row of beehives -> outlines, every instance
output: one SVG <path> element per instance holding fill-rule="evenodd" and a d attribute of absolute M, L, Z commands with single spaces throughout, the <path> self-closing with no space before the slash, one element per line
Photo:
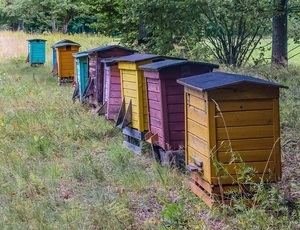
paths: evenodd
<path fill-rule="evenodd" d="M 90 103 L 101 114 L 105 115 L 107 119 L 116 121 L 116 125 L 121 128 L 125 138 L 123 143 L 136 152 L 140 151 L 140 142 L 145 140 L 161 153 L 172 153 L 185 152 L 185 164 L 191 172 L 191 189 L 210 206 L 215 202 L 214 195 L 219 195 L 227 190 L 240 186 L 245 178 L 240 179 L 240 171 L 245 170 L 244 166 L 251 167 L 256 171 L 252 178 L 254 182 L 266 181 L 275 182 L 281 179 L 281 166 L 279 112 L 279 89 L 282 85 L 248 76 L 239 75 L 213 71 L 218 65 L 149 54 L 139 54 L 134 51 L 124 47 L 114 45 L 110 46 L 104 46 L 78 53 L 79 45 L 70 41 L 62 41 L 59 46 L 53 46 L 56 53 L 53 57 L 54 72 L 60 78 L 69 77 L 73 78 L 75 69 L 76 88 L 73 99 L 78 97 L 80 101 Z M 68 62 L 71 54 L 75 57 L 72 70 Z M 69 71 L 62 72 L 63 68 L 69 68 Z"/>

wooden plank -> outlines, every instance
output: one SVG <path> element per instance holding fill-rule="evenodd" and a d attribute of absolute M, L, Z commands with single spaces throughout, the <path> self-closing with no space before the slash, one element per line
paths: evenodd
<path fill-rule="evenodd" d="M 267 173 L 263 175 L 258 173 L 253 175 L 252 174 L 251 180 L 252 178 L 252 182 L 256 183 L 260 183 L 261 181 L 266 182 L 276 182 L 274 173 L 269 174 Z M 220 183 L 221 181 L 222 185 L 235 185 L 239 183 L 243 183 L 244 181 L 240 179 L 238 181 L 237 176 L 238 175 L 231 175 L 229 176 L 220 178 Z M 211 184 L 215 185 L 219 185 L 219 182 L 218 177 L 211 177 Z"/>
<path fill-rule="evenodd" d="M 212 91 L 208 93 L 208 98 L 209 100 L 213 99 L 217 101 L 220 100 L 232 100 L 253 99 L 271 99 L 278 98 L 279 96 L 279 92 L 278 88 L 271 87 L 267 87 L 256 84 L 241 84 L 230 88 L 226 88 L 215 90 Z"/>
<path fill-rule="evenodd" d="M 128 97 L 126 96 L 133 98 L 135 98 L 136 100 L 137 96 L 138 96 L 136 91 L 132 89 L 124 89 L 123 87 L 123 93 L 124 97 Z"/>
<path fill-rule="evenodd" d="M 183 95 L 184 91 L 184 87 L 183 86 L 176 83 L 176 84 L 177 85 L 173 86 L 168 85 L 166 89 L 167 91 L 167 95 Z"/>
<path fill-rule="evenodd" d="M 184 117 L 185 127 L 184 125 L 185 131 L 185 146 L 184 146 L 187 151 L 188 144 L 190 141 L 189 136 L 188 138 L 188 133 L 187 118 L 188 120 L 187 111 L 187 94 L 188 93 L 184 92 Z M 186 165 L 190 164 L 188 162 L 188 153 L 185 154 L 185 159 Z"/>
<path fill-rule="evenodd" d="M 280 181 L 282 176 L 281 156 L 280 134 L 280 130 L 279 111 L 279 101 L 278 99 L 274 99 L 273 102 L 273 115 L 274 123 L 273 127 L 274 139 L 274 144 L 273 153 L 275 156 L 276 169 L 275 173 L 276 177 L 276 181 Z"/>
<path fill-rule="evenodd" d="M 189 133 L 187 134 L 188 140 L 187 146 L 186 148 L 190 147 L 196 150 L 200 153 L 201 153 L 205 156 L 209 158 L 210 158 L 210 150 L 208 146 L 208 143 L 202 139 L 196 136 L 191 133 Z"/>
<path fill-rule="evenodd" d="M 184 131 L 184 122 L 180 122 L 172 123 L 170 121 L 169 125 L 169 129 L 171 132 L 174 131 Z"/>
<path fill-rule="evenodd" d="M 207 111 L 206 105 L 207 106 L 206 100 L 199 98 L 194 95 L 190 94 L 188 98 L 187 99 L 188 101 L 187 102 L 189 107 L 193 107 L 199 110 L 204 112 L 205 114 Z"/>
<path fill-rule="evenodd" d="M 267 150 L 272 149 L 274 143 L 274 139 L 272 138 L 255 138 L 253 139 L 246 139 L 234 140 L 230 140 L 231 144 L 233 150 L 238 151 L 249 150 Z M 228 145 L 229 147 L 228 141 L 218 141 L 217 143 L 217 147 L 219 150 L 220 151 L 228 151 Z"/>
<path fill-rule="evenodd" d="M 228 139 L 232 140 L 243 139 L 258 138 L 262 138 L 273 137 L 273 126 L 271 125 L 265 125 L 263 126 L 249 126 L 235 127 L 221 128 L 217 128 L 217 140 L 228 140 Z M 228 138 L 227 133 L 228 131 L 229 136 Z"/>
<path fill-rule="evenodd" d="M 195 149 L 189 146 L 188 147 L 187 149 L 188 153 L 188 164 L 192 164 L 193 166 L 194 162 L 193 157 L 196 157 L 202 160 L 203 162 L 203 167 L 202 165 L 203 170 L 203 174 L 202 176 L 208 180 L 206 181 L 210 181 L 211 175 L 211 160 L 210 156 L 205 155 L 205 153 L 203 154 L 202 152 Z"/>
<path fill-rule="evenodd" d="M 137 82 L 137 78 L 136 73 L 132 74 L 125 73 L 124 74 L 125 70 L 121 70 L 120 74 L 121 73 L 120 77 L 121 75 L 121 81 L 133 82 Z"/>
<path fill-rule="evenodd" d="M 136 83 L 132 82 L 128 82 L 124 80 L 123 83 L 123 88 L 126 89 L 137 91 L 139 90 Z"/>
<path fill-rule="evenodd" d="M 130 143 L 126 141 L 123 141 L 123 145 L 127 148 L 133 151 L 135 154 L 140 155 L 141 153 L 141 147 Z"/>
<path fill-rule="evenodd" d="M 147 88 L 149 92 L 154 92 L 159 93 L 160 92 L 159 85 L 155 83 L 147 82 Z M 148 79 L 147 80 L 148 82 Z"/>
<path fill-rule="evenodd" d="M 120 105 L 122 102 L 121 98 L 109 98 L 109 104 L 112 105 Z"/>
<path fill-rule="evenodd" d="M 121 70 L 137 70 L 137 67 L 135 63 L 125 62 L 118 62 L 118 68 Z"/>
<path fill-rule="evenodd" d="M 121 98 L 121 91 L 111 91 L 110 94 L 110 98 Z"/>
<path fill-rule="evenodd" d="M 157 127 L 161 127 L 162 121 L 161 123 L 161 119 L 155 118 L 152 116 L 148 117 L 150 118 L 150 121 L 151 127 L 152 125 Z"/>
<path fill-rule="evenodd" d="M 180 131 L 172 132 L 170 130 L 169 134 L 170 132 L 170 137 L 169 137 L 171 141 L 173 140 L 178 141 L 182 141 L 182 144 L 184 144 L 184 131 Z"/>
<path fill-rule="evenodd" d="M 228 163 L 233 159 L 235 159 L 235 162 L 240 162 L 240 157 L 242 160 L 242 162 L 267 162 L 268 158 L 269 159 L 272 161 L 276 160 L 275 159 L 275 155 L 271 152 L 272 149 L 269 149 L 265 150 L 259 150 L 239 151 L 234 151 L 233 153 L 230 151 L 224 152 L 226 151 L 218 151 L 217 156 L 218 156 L 218 160 L 223 163 Z"/>
<path fill-rule="evenodd" d="M 212 185 L 208 182 L 206 181 L 200 176 L 198 172 L 192 172 L 191 175 L 191 179 L 194 181 L 209 193 L 211 194 L 212 192 Z"/>
<path fill-rule="evenodd" d="M 110 84 L 110 90 L 113 91 L 121 91 L 121 84 Z"/>
<path fill-rule="evenodd" d="M 149 108 L 152 108 L 157 110 L 161 110 L 161 103 L 156 101 L 150 100 L 149 101 Z"/>
<path fill-rule="evenodd" d="M 206 127 L 208 126 L 208 114 L 202 110 L 200 110 L 192 106 L 188 106 L 187 109 L 187 117 L 195 122 L 196 122 Z"/>
<path fill-rule="evenodd" d="M 202 100 L 206 100 L 208 99 L 207 94 L 208 93 L 198 91 L 191 88 L 185 86 L 184 88 L 185 92 L 189 94 L 195 96 L 193 97 L 197 97 L 197 98 Z"/>
<path fill-rule="evenodd" d="M 168 94 L 167 98 L 167 102 L 170 104 L 182 104 L 184 103 L 184 99 L 183 95 L 171 95 L 169 96 Z"/>
<path fill-rule="evenodd" d="M 134 138 L 140 140 L 144 140 L 144 137 L 145 133 L 143 132 L 141 132 L 135 129 L 133 129 L 129 127 L 124 127 L 122 130 L 123 134 Z"/>
<path fill-rule="evenodd" d="M 213 159 L 217 158 L 215 149 L 217 144 L 217 138 L 216 123 L 215 116 L 216 112 L 216 108 L 215 104 L 211 101 L 209 101 L 208 106 L 208 138 L 207 140 L 210 151 L 211 156 Z M 215 170 L 212 165 L 212 160 L 211 162 L 211 167 L 210 165 L 211 171 L 211 175 L 213 175 L 215 174 Z"/>
<path fill-rule="evenodd" d="M 178 113 L 179 110 L 180 112 L 184 113 L 184 103 L 182 104 L 167 104 L 167 109 L 168 113 Z"/>
<path fill-rule="evenodd" d="M 155 102 L 160 102 L 160 97 L 161 97 L 160 93 L 159 93 L 148 91 L 148 95 L 147 93 L 148 97 L 148 100 L 157 101 Z"/>
<path fill-rule="evenodd" d="M 207 128 L 207 127 L 201 125 L 189 119 L 187 121 L 187 128 L 188 132 L 202 139 L 207 142 L 209 141 L 209 132 Z"/>
<path fill-rule="evenodd" d="M 119 75 L 117 76 L 111 75 L 110 78 L 110 83 L 113 84 L 121 84 L 121 80 Z"/>
<path fill-rule="evenodd" d="M 150 108 L 149 111 L 149 116 L 152 118 L 160 119 L 162 115 L 161 111 L 154 109 Z"/>
<path fill-rule="evenodd" d="M 219 107 L 222 112 L 233 111 L 243 111 L 260 110 L 264 110 L 273 109 L 273 105 L 272 100 L 266 99 L 256 100 L 258 99 L 254 100 L 248 99 L 250 100 L 239 100 L 223 101 L 219 101 L 217 102 Z"/>
<path fill-rule="evenodd" d="M 273 111 L 271 110 L 259 110 L 257 111 L 245 111 L 239 112 L 241 111 L 233 112 L 222 112 L 222 117 L 220 113 L 216 113 L 216 123 L 217 127 L 226 127 L 224 126 L 230 127 L 235 126 L 239 126 L 268 125 L 272 125 L 273 123 Z M 225 125 L 224 123 L 225 120 Z"/>
<path fill-rule="evenodd" d="M 211 209 L 215 202 L 215 200 L 210 197 L 200 188 L 193 182 L 190 182 L 190 187 L 192 192 L 198 196 L 200 198 L 201 198 L 204 203 Z"/>
<path fill-rule="evenodd" d="M 182 114 L 167 114 L 168 120 L 170 122 L 180 122 L 184 121 L 184 115 Z"/>
<path fill-rule="evenodd" d="M 222 167 L 220 167 L 219 175 L 224 176 L 228 175 L 228 173 L 231 175 L 235 175 L 242 174 L 246 166 L 254 169 L 255 173 L 262 174 L 266 168 L 266 170 L 267 173 L 274 173 L 275 169 L 275 165 L 274 161 L 270 161 L 268 162 L 247 162 L 246 165 L 242 162 L 242 163 L 222 164 Z M 215 172 L 215 170 L 213 170 L 212 177 L 213 177 L 217 176 Z M 226 168 L 226 172 L 225 170 Z"/>

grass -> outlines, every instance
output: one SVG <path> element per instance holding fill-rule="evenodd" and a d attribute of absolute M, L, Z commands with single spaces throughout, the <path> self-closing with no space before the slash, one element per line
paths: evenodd
<path fill-rule="evenodd" d="M 0 53 L 1 57 L 0 84 L 0 223 L 1 229 L 247 229 L 251 228 L 262 229 L 300 229 L 299 159 L 299 109 L 298 103 L 300 76 L 297 66 L 286 70 L 274 71 L 266 68 L 242 70 L 247 73 L 278 81 L 289 86 L 289 90 L 282 90 L 281 112 L 283 144 L 283 181 L 269 190 L 257 186 L 259 200 L 264 201 L 249 209 L 240 199 L 234 207 L 220 207 L 210 210 L 188 190 L 188 176 L 170 167 L 162 167 L 146 154 L 138 157 L 122 146 L 122 137 L 119 131 L 102 117 L 91 114 L 86 107 L 78 103 L 73 104 L 71 99 L 74 88 L 69 85 L 58 87 L 56 79 L 51 75 L 51 45 L 65 38 L 59 34 L 30 35 L 13 32 L 0 32 Z M 33 67 L 24 62 L 27 52 L 26 38 L 39 37 L 47 39 L 47 62 L 45 66 Z M 65 36 L 82 44 L 82 50 L 113 42 L 108 38 L 83 35 Z"/>

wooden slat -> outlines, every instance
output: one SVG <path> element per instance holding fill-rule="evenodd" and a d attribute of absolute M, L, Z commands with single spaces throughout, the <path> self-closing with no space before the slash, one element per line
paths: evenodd
<path fill-rule="evenodd" d="M 160 102 L 160 93 L 152 92 L 149 91 L 148 94 L 148 100 L 152 100 L 155 101 Z"/>
<path fill-rule="evenodd" d="M 272 138 L 257 138 L 255 139 L 250 139 L 232 140 L 230 141 L 232 146 L 232 149 L 236 151 L 251 150 L 265 150 L 272 149 L 274 143 L 274 139 Z M 218 141 L 217 143 L 217 147 L 219 150 L 220 151 L 228 151 L 228 141 Z"/>
<path fill-rule="evenodd" d="M 180 122 L 184 121 L 184 115 L 182 114 L 168 114 L 168 121 L 171 122 Z"/>
<path fill-rule="evenodd" d="M 173 140 L 178 141 L 182 141 L 182 144 L 184 144 L 184 131 L 179 131 L 171 132 L 170 130 L 170 138 L 171 142 Z"/>
<path fill-rule="evenodd" d="M 213 99 L 217 101 L 220 100 L 233 100 L 252 99 L 271 99 L 278 98 L 279 96 L 279 92 L 278 88 L 261 86 L 256 84 L 252 85 L 254 84 L 247 85 L 249 84 L 245 84 L 241 85 L 237 85 L 234 87 L 222 89 L 214 90 L 208 93 L 208 98 L 209 100 Z"/>
<path fill-rule="evenodd" d="M 209 133 L 207 127 L 203 126 L 202 125 L 195 122 L 189 119 L 187 121 L 187 129 L 189 133 L 191 133 L 197 137 L 201 138 L 202 139 L 207 142 L 208 142 L 209 138 Z"/>
<path fill-rule="evenodd" d="M 198 98 L 199 99 L 203 100 L 207 100 L 207 93 L 200 92 L 191 88 L 187 87 L 184 87 L 185 92 L 191 95 L 193 95 L 193 96 Z"/>
<path fill-rule="evenodd" d="M 241 111 L 235 112 L 222 112 L 222 116 L 220 113 L 217 113 L 216 122 L 217 127 L 226 127 L 224 126 L 230 127 L 235 126 L 239 126 L 268 125 L 272 125 L 273 123 L 273 111 L 271 110 L 260 110 L 258 111 L 245 111 L 239 112 Z M 225 120 L 225 125 L 224 123 Z"/>
<path fill-rule="evenodd" d="M 179 111 L 183 113 L 184 113 L 184 105 L 183 103 L 181 104 L 175 104 L 175 105 L 173 104 L 169 105 L 171 104 L 167 104 L 167 109 L 168 113 L 178 113 Z"/>
<path fill-rule="evenodd" d="M 192 172 L 191 175 L 192 180 L 196 182 L 197 182 L 197 184 L 201 186 L 206 191 L 210 194 L 212 194 L 212 185 L 208 182 L 203 179 L 199 174 L 198 172 Z"/>
<path fill-rule="evenodd" d="M 208 126 L 208 117 L 207 113 L 192 106 L 188 106 L 187 109 L 187 117 L 192 120 L 206 127 Z"/>
<path fill-rule="evenodd" d="M 191 191 L 195 194 L 200 198 L 201 198 L 206 205 L 211 208 L 212 208 L 213 204 L 214 206 L 215 200 L 210 197 L 200 188 L 193 182 L 190 182 Z"/>
<path fill-rule="evenodd" d="M 233 174 L 233 175 L 226 177 L 224 177 L 220 178 L 220 182 L 224 185 L 229 185 L 238 184 L 237 175 Z M 263 182 L 276 182 L 275 178 L 275 174 L 273 173 L 270 174 L 266 173 L 263 178 Z M 263 175 L 258 173 L 254 175 L 252 175 L 251 180 L 252 178 L 252 182 L 259 183 L 260 183 Z M 219 185 L 219 182 L 218 177 L 211 177 L 211 184 L 215 185 Z M 245 181 L 239 180 L 239 183 L 241 183 Z"/>
<path fill-rule="evenodd" d="M 152 118 L 160 119 L 162 115 L 161 111 L 154 109 L 150 108 L 149 111 L 149 116 Z"/>
<path fill-rule="evenodd" d="M 282 176 L 281 156 L 281 152 L 280 137 L 280 131 L 279 112 L 279 101 L 278 99 L 274 99 L 273 102 L 273 113 L 274 123 L 273 127 L 274 137 L 274 143 L 273 154 L 275 155 L 276 169 L 276 174 L 275 172 L 276 177 L 276 181 L 280 181 Z"/>
<path fill-rule="evenodd" d="M 137 91 L 138 89 L 136 83 L 132 82 L 123 81 L 123 88 L 126 89 Z"/>
<path fill-rule="evenodd" d="M 233 159 L 235 159 L 235 162 L 240 162 L 240 157 L 242 160 L 242 162 L 265 162 L 270 158 L 271 161 L 274 161 L 275 159 L 274 153 L 273 155 L 270 148 L 266 150 L 259 150 L 239 151 L 234 151 L 233 153 L 229 151 L 226 152 L 218 151 L 217 156 L 218 156 L 218 160 L 223 163 L 227 163 L 231 161 Z"/>
<path fill-rule="evenodd" d="M 159 87 L 159 85 L 154 83 L 148 82 L 147 81 L 147 88 L 149 92 L 155 92 L 159 93 L 160 92 Z M 148 79 L 146 80 L 148 81 Z"/>
<path fill-rule="evenodd" d="M 167 100 L 168 104 L 182 104 L 184 103 L 184 99 L 183 95 L 169 95 L 171 96 L 167 96 Z"/>
<path fill-rule="evenodd" d="M 169 126 L 169 130 L 172 131 L 184 131 L 184 122 L 180 122 L 172 123 L 170 121 Z"/>
<path fill-rule="evenodd" d="M 266 99 L 256 100 L 251 99 L 247 100 L 239 100 L 223 101 L 219 101 L 217 102 L 219 107 L 222 112 L 233 111 L 242 111 L 261 110 L 269 110 L 273 108 L 273 105 L 272 100 L 268 99 L 264 100 Z"/>
<path fill-rule="evenodd" d="M 119 62 L 118 64 L 118 68 L 121 70 L 136 70 L 137 68 L 136 64 L 135 63 L 123 62 Z"/>
<path fill-rule="evenodd" d="M 182 95 L 182 97 L 184 92 L 184 88 L 183 86 L 176 83 L 176 85 L 168 85 L 166 82 L 167 86 L 166 88 L 167 92 L 167 95 Z"/>
<path fill-rule="evenodd" d="M 188 141 L 187 146 L 186 148 L 190 147 L 189 146 L 193 148 L 207 157 L 211 158 L 210 157 L 210 150 L 208 146 L 208 143 L 202 139 L 194 135 L 189 132 L 187 134 Z"/>
<path fill-rule="evenodd" d="M 243 139 L 258 138 L 262 138 L 273 137 L 273 126 L 271 125 L 265 125 L 263 126 L 249 126 L 235 127 L 221 128 L 217 128 L 217 140 L 228 140 L 228 137 L 231 140 Z M 230 137 L 226 136 L 228 131 L 229 136 Z"/>
<path fill-rule="evenodd" d="M 186 99 L 188 100 L 187 102 L 189 107 L 193 107 L 197 109 L 206 113 L 207 111 L 206 105 L 206 101 L 203 99 L 199 98 L 194 95 L 190 94 L 189 96 L 190 97 Z"/>
<path fill-rule="evenodd" d="M 131 89 L 130 90 L 128 89 L 123 89 L 123 93 L 124 97 L 127 97 L 128 96 L 132 98 L 137 98 L 137 92 L 135 90 Z"/>
<path fill-rule="evenodd" d="M 211 159 L 209 155 L 208 156 L 202 153 L 202 152 L 195 149 L 189 146 L 188 146 L 187 150 L 188 154 L 188 163 L 186 164 L 192 164 L 193 166 L 194 162 L 193 157 L 196 157 L 202 160 L 203 162 L 203 167 L 202 165 L 203 171 L 203 177 L 204 177 L 208 180 L 206 181 L 210 181 L 211 173 Z"/>

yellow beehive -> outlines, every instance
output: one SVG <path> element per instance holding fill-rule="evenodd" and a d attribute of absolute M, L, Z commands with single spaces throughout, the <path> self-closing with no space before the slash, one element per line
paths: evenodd
<path fill-rule="evenodd" d="M 125 56 L 114 60 L 118 63 L 118 67 L 120 71 L 122 100 L 125 102 L 125 108 L 128 108 L 131 100 L 131 109 L 132 107 L 131 115 L 131 119 L 129 127 L 137 130 L 140 132 L 148 131 L 148 115 L 146 93 L 146 86 L 145 79 L 143 75 L 143 71 L 139 69 L 139 66 L 153 62 L 153 61 L 161 59 L 161 57 L 156 55 L 150 54 L 132 54 L 134 55 Z"/>
<path fill-rule="evenodd" d="M 209 194 L 220 193 L 220 183 L 225 189 L 227 185 L 239 185 L 245 181 L 238 178 L 246 168 L 251 167 L 255 172 L 252 179 L 255 182 L 265 181 L 272 182 L 280 181 L 281 175 L 281 166 L 279 109 L 279 88 L 284 86 L 263 80 L 247 76 L 216 72 L 179 79 L 178 83 L 184 85 L 185 91 L 185 134 L 186 162 L 187 166 L 192 172 L 192 181 L 191 186 L 193 191 L 202 198 L 206 196 L 206 203 L 211 205 L 213 200 L 204 194 Z"/>
<path fill-rule="evenodd" d="M 75 63 L 74 59 L 73 54 L 79 52 L 80 45 L 77 43 L 73 42 L 69 40 L 64 40 L 52 46 L 55 50 L 54 54 L 56 55 L 55 61 L 53 69 L 53 74 L 58 76 L 59 80 L 60 82 L 60 80 L 64 81 L 64 79 L 69 78 L 73 81 L 75 74 L 74 72 L 75 68 Z"/>

